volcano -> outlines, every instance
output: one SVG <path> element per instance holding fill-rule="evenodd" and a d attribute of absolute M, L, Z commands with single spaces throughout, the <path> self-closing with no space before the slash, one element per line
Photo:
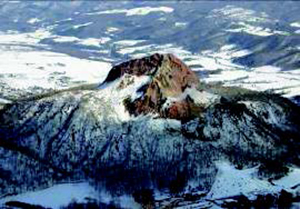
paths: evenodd
<path fill-rule="evenodd" d="M 20 100 L 2 107 L 0 114 L 0 159 L 4 166 L 0 167 L 0 194 L 21 193 L 28 190 L 34 190 L 64 181 L 90 179 L 98 186 L 103 181 L 108 191 L 116 191 L 122 185 L 123 193 L 131 194 L 142 188 L 161 189 L 169 188 L 170 193 L 178 193 L 191 187 L 188 182 L 198 182 L 193 190 L 211 191 L 216 177 L 216 166 L 214 162 L 226 159 L 242 167 L 261 164 L 267 169 L 283 168 L 287 165 L 299 166 L 300 112 L 299 107 L 290 101 L 278 95 L 266 92 L 258 92 L 236 87 L 226 87 L 216 84 L 203 83 L 191 69 L 175 56 L 171 54 L 155 54 L 151 56 L 125 62 L 113 67 L 104 82 L 92 88 L 80 87 L 46 94 Z M 185 179 L 179 186 L 174 188 L 178 179 Z M 224 188 L 218 188 L 221 192 Z"/>

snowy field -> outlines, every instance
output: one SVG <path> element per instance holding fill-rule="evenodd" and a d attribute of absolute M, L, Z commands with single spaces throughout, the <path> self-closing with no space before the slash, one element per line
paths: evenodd
<path fill-rule="evenodd" d="M 50 51 L 43 48 L 45 46 L 38 44 L 40 36 L 38 32 L 34 33 L 26 34 L 10 33 L 12 34 L 0 34 L 0 80 L 1 96 L 9 99 L 18 97 L 18 95 L 25 95 L 27 93 L 41 93 L 47 90 L 54 90 L 63 89 L 89 83 L 99 83 L 103 81 L 112 66 L 110 62 L 103 62 L 77 58 L 64 54 Z M 85 44 L 91 44 L 91 41 Z"/>
<path fill-rule="evenodd" d="M 257 167 L 241 170 L 235 168 L 227 162 L 216 162 L 218 172 L 214 183 L 210 191 L 206 196 L 205 201 L 201 200 L 191 204 L 190 202 L 188 207 L 197 207 L 202 206 L 211 207 L 211 201 L 221 201 L 224 199 L 229 199 L 241 195 L 245 195 L 250 199 L 255 199 L 258 194 L 277 194 L 284 189 L 289 192 L 296 194 L 300 190 L 297 186 L 300 180 L 300 168 L 291 168 L 289 175 L 271 182 L 260 179 L 257 174 L 259 168 Z M 49 188 L 43 189 L 37 191 L 29 192 L 7 197 L 0 199 L 0 205 L 10 201 L 25 202 L 29 204 L 42 206 L 48 208 L 57 209 L 75 202 L 78 203 L 87 203 L 91 201 L 98 201 L 102 203 L 108 204 L 112 203 L 118 205 L 122 208 L 140 208 L 140 205 L 135 202 L 133 197 L 129 195 L 114 196 L 106 191 L 98 191 L 87 182 L 74 182 L 72 183 L 64 183 L 55 185 Z M 171 196 L 155 190 L 154 195 L 155 199 L 160 201 L 162 204 L 168 200 Z M 300 206 L 295 203 L 295 207 Z"/>

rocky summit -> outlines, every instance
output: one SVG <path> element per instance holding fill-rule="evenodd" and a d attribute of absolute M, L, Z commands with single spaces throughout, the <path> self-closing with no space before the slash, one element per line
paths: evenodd
<path fill-rule="evenodd" d="M 189 69 L 183 62 L 171 54 L 155 54 L 151 56 L 125 62 L 112 68 L 104 82 L 94 88 L 84 86 L 27 98 L 4 105 L 0 111 L 0 196 L 30 191 L 54 185 L 60 182 L 76 180 L 90 180 L 96 188 L 104 187 L 115 194 L 139 195 L 141 191 L 162 191 L 174 196 L 187 192 L 205 192 L 198 199 L 204 197 L 203 202 L 217 194 L 219 199 L 226 198 L 226 187 L 218 184 L 217 178 L 223 178 L 218 169 L 231 170 L 242 176 L 255 171 L 247 170 L 241 174 L 232 167 L 214 162 L 228 161 L 240 169 L 260 165 L 258 173 L 265 178 L 279 178 L 287 174 L 286 165 L 299 166 L 300 108 L 290 101 L 278 95 L 266 92 L 258 92 L 235 87 L 227 87 L 217 84 L 202 83 L 194 72 Z M 278 191 L 275 183 L 266 182 L 267 187 L 254 189 L 257 194 L 261 191 Z M 241 183 L 239 187 L 229 191 L 239 192 L 248 187 Z M 242 193 L 247 195 L 254 191 L 250 189 Z M 155 201 L 155 197 L 151 197 L 151 202 Z"/>
<path fill-rule="evenodd" d="M 149 77 L 149 81 L 137 90 L 142 96 L 133 100 L 132 98 L 127 98 L 124 103 L 129 113 L 135 115 L 151 113 L 157 113 L 162 117 L 178 119 L 187 119 L 192 117 L 192 108 L 201 108 L 194 105 L 194 104 L 191 98 L 186 92 L 190 89 L 195 89 L 199 84 L 199 79 L 194 72 L 190 69 L 180 60 L 172 54 L 154 54 L 154 55 L 140 59 L 132 60 L 113 67 L 102 85 L 117 79 L 125 75 L 128 81 L 120 83 L 119 88 L 126 88 L 130 83 L 134 77 L 147 76 Z"/>

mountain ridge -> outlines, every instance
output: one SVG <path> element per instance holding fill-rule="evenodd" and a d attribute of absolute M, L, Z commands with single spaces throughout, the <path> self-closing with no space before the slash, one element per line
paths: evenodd
<path fill-rule="evenodd" d="M 78 89 L 60 92 L 33 99 L 7 104 L 0 112 L 0 160 L 5 162 L 4 171 L 11 173 L 10 177 L 3 177 L 0 193 L 5 195 L 8 191 L 21 192 L 26 188 L 37 189 L 41 185 L 47 185 L 65 179 L 92 179 L 98 183 L 104 181 L 107 189 L 113 191 L 123 182 L 127 193 L 135 190 L 135 186 L 152 188 L 163 180 L 162 188 L 169 187 L 178 176 L 184 175 L 187 181 L 197 179 L 202 187 L 208 190 L 214 181 L 215 166 L 213 161 L 223 159 L 233 159 L 246 165 L 252 162 L 267 164 L 271 162 L 279 167 L 297 164 L 299 160 L 298 151 L 299 147 L 300 125 L 298 121 L 300 114 L 299 107 L 287 99 L 270 93 L 252 91 L 240 88 L 204 85 L 194 79 L 193 74 L 188 74 L 189 69 L 181 70 L 187 65 L 167 65 L 168 72 L 160 65 L 154 70 L 137 64 L 135 70 L 124 73 L 116 73 L 116 79 L 109 79 L 97 89 L 91 90 Z M 153 100 L 158 100 L 153 107 L 149 103 L 142 103 L 141 109 L 150 107 L 155 109 L 155 105 L 170 100 L 171 105 L 164 105 L 164 111 L 173 111 L 174 104 L 179 111 L 174 113 L 175 117 L 154 111 L 137 111 L 132 114 L 124 102 L 130 97 L 130 102 L 143 100 L 152 87 L 148 87 L 160 74 L 160 69 L 172 84 L 174 76 L 170 78 L 169 73 L 179 72 L 177 78 L 184 78 L 188 75 L 193 75 L 184 82 L 175 78 L 176 90 L 168 94 L 168 85 L 157 85 L 157 92 L 162 92 L 163 97 L 158 94 L 151 94 Z M 170 55 L 162 55 L 154 54 L 154 59 L 170 62 Z M 17 165 L 22 165 L 18 172 L 22 173 L 23 179 L 14 170 Z M 137 63 L 145 63 L 146 57 L 132 62 Z M 202 105 L 200 109 L 193 109 L 193 114 L 188 113 L 194 106 Z M 209 167 L 201 173 L 198 169 L 205 165 Z M 181 107 L 182 101 L 190 107 L 185 109 Z M 153 177 L 148 177 L 149 169 L 153 172 Z M 132 172 L 136 173 L 134 181 L 130 176 Z M 185 85 L 191 81 L 190 85 L 184 89 L 180 88 Z M 201 179 L 208 172 L 210 177 Z M 140 69 L 149 69 L 141 71 L 145 73 L 136 72 Z M 121 173 L 124 178 L 117 180 Z M 34 168 L 35 163 L 42 165 Z M 150 77 L 144 74 L 150 71 Z M 181 189 L 187 188 L 184 183 Z M 140 183 L 134 185 L 136 179 Z M 171 98 L 175 95 L 177 100 Z M 118 65 L 112 69 L 118 69 Z"/>

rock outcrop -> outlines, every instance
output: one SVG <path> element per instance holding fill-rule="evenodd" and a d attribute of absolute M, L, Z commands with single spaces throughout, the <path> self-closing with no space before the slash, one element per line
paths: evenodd
<path fill-rule="evenodd" d="M 185 91 L 190 88 L 194 89 L 198 87 L 199 83 L 199 79 L 195 73 L 190 69 L 178 58 L 171 54 L 154 54 L 154 55 L 140 59 L 132 60 L 113 67 L 102 85 L 115 80 L 125 75 L 128 76 L 149 76 L 150 81 L 139 88 L 138 91 L 142 96 L 133 100 L 131 98 L 127 98 L 124 103 L 128 111 L 135 116 L 142 114 L 153 113 L 157 113 L 162 117 L 185 120 L 194 117 L 193 113 L 197 110 L 201 110 L 201 107 L 196 105 L 188 94 L 183 95 Z M 126 84 L 122 82 L 119 88 L 126 88 Z M 172 98 L 174 99 L 168 105 L 168 100 Z"/>

